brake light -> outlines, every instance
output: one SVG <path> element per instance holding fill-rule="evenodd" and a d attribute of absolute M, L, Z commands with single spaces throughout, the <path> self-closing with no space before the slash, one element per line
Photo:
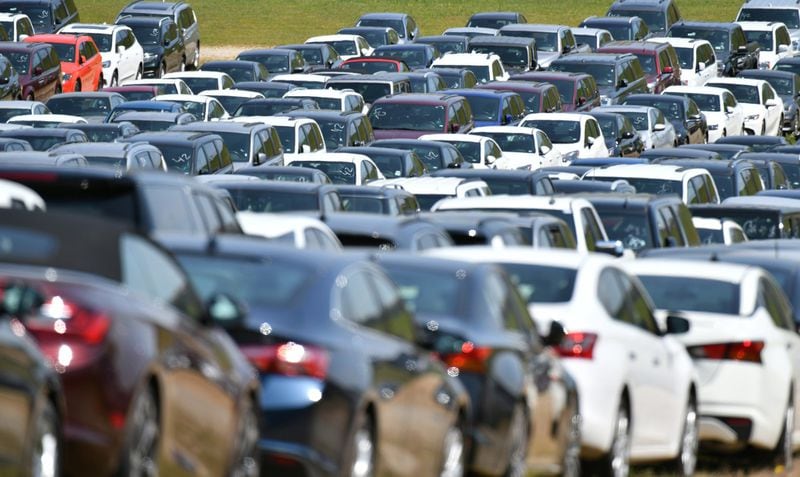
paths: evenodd
<path fill-rule="evenodd" d="M 107 335 L 110 327 L 110 319 L 106 314 L 89 309 L 68 301 L 60 296 L 53 296 L 40 307 L 38 313 L 25 318 L 24 323 L 28 330 L 39 339 L 46 338 L 50 339 L 62 337 L 66 339 L 80 342 L 84 344 L 93 345 L 101 343 Z"/>
<path fill-rule="evenodd" d="M 318 348 L 291 342 L 278 344 L 252 345 L 245 345 L 240 347 L 243 354 L 259 372 L 279 374 L 289 376 L 307 376 L 322 379 L 326 377 L 329 363 L 328 353 Z"/>
<path fill-rule="evenodd" d="M 751 341 L 747 341 L 730 343 L 722 343 L 694 346 L 687 347 L 687 350 L 692 357 L 696 359 L 723 360 L 744 361 L 744 362 L 761 363 L 761 353 L 764 347 L 764 341 Z"/>
<path fill-rule="evenodd" d="M 473 343 L 469 341 L 461 343 L 460 352 L 444 354 L 440 357 L 448 368 L 456 368 L 462 372 L 486 373 L 488 369 L 488 362 L 492 352 L 491 348 L 477 346 Z"/>
<path fill-rule="evenodd" d="M 598 338 L 596 333 L 569 332 L 565 335 L 558 347 L 555 348 L 560 357 L 572 358 L 593 359 L 593 350 Z"/>

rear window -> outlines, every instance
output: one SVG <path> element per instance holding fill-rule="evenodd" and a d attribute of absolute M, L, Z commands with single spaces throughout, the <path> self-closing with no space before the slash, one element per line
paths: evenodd
<path fill-rule="evenodd" d="M 464 280 L 458 278 L 458 272 L 452 272 L 392 267 L 386 267 L 389 275 L 399 287 L 400 294 L 410 311 L 414 313 L 437 315 L 456 315 L 458 311 L 458 304 L 462 301 Z"/>
<path fill-rule="evenodd" d="M 666 276 L 639 276 L 641 281 L 647 289 L 657 308 L 662 309 L 739 315 L 740 304 L 739 299 L 739 286 L 734 283 L 715 280 L 693 278 L 682 276 L 678 277 Z"/>
<path fill-rule="evenodd" d="M 577 272 L 575 269 L 546 266 L 510 263 L 501 264 L 509 275 L 512 281 L 517 287 L 522 297 L 528 304 L 545 303 L 562 303 L 570 301 L 573 294 Z"/>
<path fill-rule="evenodd" d="M 239 189 L 232 187 L 224 187 L 229 191 L 238 211 L 268 212 L 311 211 L 317 211 L 319 208 L 319 202 L 316 194 L 281 191 L 273 191 L 261 189 Z"/>
<path fill-rule="evenodd" d="M 618 240 L 622 242 L 624 247 L 636 251 L 653 246 L 650 228 L 647 218 L 644 214 L 644 210 L 641 214 L 631 213 L 622 213 L 602 210 L 598 208 L 599 213 L 604 227 L 610 240 Z"/>

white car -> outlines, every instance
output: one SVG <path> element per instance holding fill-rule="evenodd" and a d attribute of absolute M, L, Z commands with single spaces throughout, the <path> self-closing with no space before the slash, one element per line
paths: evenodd
<path fill-rule="evenodd" d="M 707 170 L 698 168 L 687 168 L 679 166 L 662 164 L 625 164 L 591 169 L 584 174 L 583 180 L 596 180 L 611 182 L 622 179 L 626 181 L 635 188 L 638 193 L 647 193 L 659 195 L 670 194 L 677 195 L 686 205 L 707 203 L 716 204 L 720 203 L 718 191 L 713 178 Z"/>
<path fill-rule="evenodd" d="M 234 87 L 235 82 L 230 75 L 222 72 L 208 71 L 184 71 L 169 73 L 162 76 L 163 79 L 182 79 L 195 95 L 203 91 L 208 90 L 230 89 Z"/>
<path fill-rule="evenodd" d="M 434 250 L 425 253 L 437 257 L 499 264 L 511 277 L 525 300 L 540 334 L 548 337 L 548 342 L 577 385 L 581 420 L 581 457 L 595 459 L 603 472 L 615 476 L 628 476 L 630 463 L 666 461 L 677 461 L 674 475 L 693 475 L 698 447 L 698 406 L 699 382 L 692 361 L 684 346 L 674 336 L 690 327 L 686 319 L 671 316 L 667 326 L 660 326 L 656 319 L 653 304 L 641 283 L 611 259 L 595 255 L 555 250 L 539 251 L 528 248 L 506 248 L 471 247 Z"/>
<path fill-rule="evenodd" d="M 467 134 L 428 134 L 419 137 L 418 139 L 449 143 L 458 149 L 466 161 L 473 165 L 472 167 L 478 169 L 528 169 L 529 165 L 529 160 L 516 157 L 505 157 L 499 145 L 491 138 L 479 135 Z"/>
<path fill-rule="evenodd" d="M 142 79 L 126 81 L 122 83 L 122 86 L 157 86 L 163 89 L 164 94 L 195 94 L 187 84 L 187 83 L 180 79 L 152 78 L 148 79 Z"/>
<path fill-rule="evenodd" d="M 772 135 L 781 135 L 782 131 L 784 107 L 783 101 L 770 84 L 764 80 L 741 78 L 718 78 L 708 82 L 706 86 L 711 86 L 728 89 L 743 107 L 745 116 L 745 128 L 749 134 Z"/>
<path fill-rule="evenodd" d="M 563 157 L 544 132 L 535 128 L 515 126 L 487 126 L 472 129 L 469 134 L 484 136 L 493 139 L 499 146 L 508 162 L 513 163 L 517 169 L 524 168 L 527 163 L 528 170 L 535 170 L 543 167 L 558 166 L 563 165 Z"/>
<path fill-rule="evenodd" d="M 199 121 L 217 121 L 231 118 L 229 114 L 218 100 L 212 97 L 200 95 L 165 94 L 153 97 L 153 101 L 162 101 L 180 104 L 186 112 L 193 114 Z"/>
<path fill-rule="evenodd" d="M 144 52 L 142 47 L 129 27 L 123 25 L 107 24 L 89 24 L 73 23 L 62 28 L 59 33 L 91 36 L 102 56 L 104 86 L 116 86 L 127 80 L 141 79 L 143 72 Z"/>
<path fill-rule="evenodd" d="M 316 74 L 282 74 L 280 75 L 276 75 L 268 81 L 292 84 L 301 88 L 314 89 L 325 89 L 327 82 L 330 78 L 328 76 Z"/>
<path fill-rule="evenodd" d="M 596 119 L 588 114 L 572 113 L 534 113 L 526 116 L 520 121 L 520 126 L 536 128 L 544 132 L 553 144 L 554 148 L 562 154 L 564 161 L 570 161 L 579 158 L 588 158 L 609 157 L 609 152 L 602 131 Z"/>
<path fill-rule="evenodd" d="M 240 116 L 229 119 L 230 121 L 247 123 L 258 122 L 274 127 L 278 133 L 284 152 L 284 164 L 296 159 L 301 155 L 327 152 L 321 129 L 316 121 L 306 118 L 296 118 L 281 116 Z"/>
<path fill-rule="evenodd" d="M 483 180 L 475 180 L 456 177 L 434 177 L 426 176 L 424 177 L 394 178 L 376 181 L 368 185 L 376 187 L 391 187 L 400 188 L 414 195 L 419 203 L 420 209 L 424 211 L 431 210 L 438 203 L 449 198 L 460 200 L 467 197 L 484 197 L 492 194 L 488 186 Z"/>
<path fill-rule="evenodd" d="M 335 110 L 345 112 L 355 111 L 366 114 L 368 111 L 362 96 L 354 91 L 330 89 L 298 89 L 286 92 L 283 97 L 286 98 L 306 98 L 315 100 L 319 104 L 319 109 L 328 110 Z"/>
<path fill-rule="evenodd" d="M 588 45 L 592 51 L 596 51 L 597 49 L 614 40 L 612 35 L 608 30 L 595 28 L 581 27 L 572 27 L 570 29 L 575 39 L 577 45 Z"/>
<path fill-rule="evenodd" d="M 260 93 L 251 91 L 235 89 L 225 89 L 223 90 L 208 90 L 198 93 L 199 96 L 205 96 L 214 98 L 219 101 L 225 110 L 232 116 L 241 104 L 252 99 L 265 99 L 264 95 Z"/>
<path fill-rule="evenodd" d="M 609 241 L 606 231 L 593 205 L 584 198 L 567 196 L 492 195 L 488 197 L 470 197 L 440 201 L 431 210 L 436 211 L 464 210 L 485 211 L 501 211 L 518 213 L 537 212 L 553 215 L 565 221 L 571 228 L 577 243 L 577 250 L 583 253 L 600 249 L 611 252 L 616 244 Z"/>
<path fill-rule="evenodd" d="M 624 105 L 616 105 L 612 106 L 605 106 L 592 110 L 598 112 L 608 112 L 621 114 L 630 120 L 634 128 L 639 134 L 643 142 L 646 149 L 673 147 L 677 146 L 677 138 L 674 127 L 665 117 L 661 111 L 654 107 L 646 106 Z"/>
<path fill-rule="evenodd" d="M 693 217 L 692 221 L 702 244 L 719 244 L 730 245 L 748 241 L 748 238 L 741 226 L 733 220 L 727 219 L 697 217 Z"/>
<path fill-rule="evenodd" d="M 721 137 L 741 135 L 745 133 L 744 128 L 744 109 L 729 90 L 710 86 L 695 87 L 687 86 L 670 86 L 664 90 L 662 94 L 683 96 L 693 100 L 706 118 L 708 126 L 708 142 L 712 143 Z"/>
<path fill-rule="evenodd" d="M 39 114 L 19 115 L 12 118 L 7 121 L 8 124 L 19 125 L 24 125 L 42 128 L 55 128 L 62 124 L 88 124 L 87 120 L 79 116 L 60 114 L 53 114 L 48 113 L 44 114 Z"/>
<path fill-rule="evenodd" d="M 466 36 L 470 38 L 478 36 L 496 36 L 500 33 L 498 29 L 485 27 L 452 27 L 443 31 L 442 36 Z"/>
<path fill-rule="evenodd" d="M 287 242 L 298 249 L 317 250 L 329 252 L 337 252 L 342 250 L 341 242 L 326 224 L 317 219 L 300 215 L 261 213 L 243 211 L 236 213 L 236 218 L 245 234 L 263 237 L 275 242 Z"/>
<path fill-rule="evenodd" d="M 15 116 L 33 114 L 37 115 L 50 114 L 50 111 L 44 103 L 38 101 L 18 100 L 14 100 L 10 101 L 0 101 L 0 123 L 4 123 Z"/>
<path fill-rule="evenodd" d="M 791 465 L 792 453 L 800 441 L 800 422 L 794 418 L 800 402 L 800 337 L 796 331 L 791 307 L 783 291 L 771 275 L 757 267 L 743 265 L 674 260 L 642 260 L 628 262 L 627 270 L 637 275 L 648 290 L 660 313 L 673 310 L 682 314 L 691 324 L 689 331 L 677 337 L 694 359 L 698 377 L 700 439 L 737 449 L 744 445 L 775 451 L 783 457 L 782 462 Z M 748 433 L 741 435 L 742 423 L 747 423 Z"/>
<path fill-rule="evenodd" d="M 506 71 L 499 56 L 494 54 L 486 53 L 452 53 L 440 57 L 434 60 L 431 65 L 431 69 L 442 68 L 458 68 L 471 70 L 475 75 L 479 83 L 485 83 L 493 81 L 506 81 L 511 77 Z"/>
<path fill-rule="evenodd" d="M 678 55 L 681 71 L 681 84 L 688 86 L 703 86 L 707 81 L 718 77 L 717 60 L 714 50 L 711 44 L 707 40 L 673 37 L 667 37 L 663 38 L 649 38 L 648 41 L 664 43 L 668 43 L 672 45 Z"/>
<path fill-rule="evenodd" d="M 287 166 L 312 168 L 324 172 L 334 184 L 353 185 L 364 185 L 386 178 L 371 158 L 365 155 L 350 153 L 334 153 L 319 153 L 302 157 L 295 157 L 291 160 L 286 162 Z"/>
<path fill-rule="evenodd" d="M 303 43 L 310 44 L 315 44 L 322 43 L 330 45 L 339 55 L 342 60 L 373 55 L 372 54 L 374 50 L 364 38 L 359 35 L 345 34 L 338 34 L 334 35 L 315 36 L 308 39 Z"/>
<path fill-rule="evenodd" d="M 738 23 L 743 29 L 747 42 L 757 42 L 760 47 L 758 61 L 758 68 L 770 70 L 782 58 L 793 56 L 796 52 L 792 50 L 792 40 L 788 29 L 784 23 L 776 22 L 754 21 L 742 21 Z"/>
<path fill-rule="evenodd" d="M 34 28 L 28 15 L 20 13 L 0 13 L 0 24 L 6 31 L 9 37 L 9 40 L 13 42 L 21 42 L 26 38 L 35 34 Z"/>

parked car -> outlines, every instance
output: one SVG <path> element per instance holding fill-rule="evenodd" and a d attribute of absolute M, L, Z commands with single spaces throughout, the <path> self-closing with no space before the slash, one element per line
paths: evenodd
<path fill-rule="evenodd" d="M 608 30 L 616 41 L 638 41 L 648 39 L 651 35 L 646 22 L 637 16 L 592 16 L 583 20 L 579 25 L 579 27 L 595 28 Z"/>
<path fill-rule="evenodd" d="M 718 71 L 717 64 L 717 56 L 710 42 L 704 39 L 686 38 L 667 37 L 665 38 L 650 38 L 648 42 L 666 43 L 670 44 L 675 50 L 679 60 L 680 67 L 681 83 L 686 86 L 703 86 L 709 80 L 723 75 Z"/>
<path fill-rule="evenodd" d="M 388 45 L 376 47 L 372 56 L 393 58 L 401 61 L 408 65 L 412 70 L 430 67 L 432 62 L 440 56 L 440 52 L 433 46 L 424 44 L 411 43 L 413 44 L 406 44 Z"/>
<path fill-rule="evenodd" d="M 19 99 L 45 101 L 51 96 L 62 92 L 61 77 L 61 66 L 59 58 L 54 48 L 48 44 L 40 44 L 0 42 L 0 54 L 7 58 L 18 75 L 19 87 Z M 9 79 L 13 81 L 13 73 L 9 72 Z M 4 70 L 8 70 L 7 64 Z"/>
<path fill-rule="evenodd" d="M 216 134 L 201 132 L 169 132 L 143 132 L 125 139 L 120 142 L 146 142 L 158 148 L 163 154 L 167 170 L 192 176 L 208 174 L 229 174 L 234 170 L 230 153 L 222 138 Z"/>
<path fill-rule="evenodd" d="M 284 164 L 282 147 L 277 130 L 270 126 L 256 122 L 250 123 L 228 122 L 197 122 L 189 124 L 171 127 L 170 131 L 185 132 L 206 132 L 219 135 L 227 147 L 231 157 L 234 172 L 238 174 L 240 168 L 255 166 L 280 166 Z"/>
<path fill-rule="evenodd" d="M 129 171 L 143 169 L 162 171 L 167 172 L 167 167 L 162 154 L 159 149 L 154 146 L 144 143 L 108 143 L 86 142 L 59 145 L 52 147 L 47 151 L 56 154 L 78 154 L 84 157 L 90 166 L 113 168 L 118 171 Z"/>
<path fill-rule="evenodd" d="M 629 17 L 636 16 L 642 18 L 647 24 L 649 30 L 655 34 L 663 35 L 668 31 L 673 24 L 682 19 L 682 17 L 675 0 L 658 1 L 650 0 L 615 0 L 610 7 L 606 14 L 608 16 L 618 16 Z"/>
<path fill-rule="evenodd" d="M 761 200 L 750 202 L 728 202 L 737 197 L 729 198 L 719 205 L 692 206 L 690 209 L 694 217 L 701 217 L 727 219 L 734 221 L 741 226 L 748 239 L 755 241 L 770 239 L 800 237 L 800 208 L 796 207 L 795 199 L 789 199 L 760 196 L 756 196 Z M 743 199 L 750 199 L 750 197 L 743 197 Z"/>
<path fill-rule="evenodd" d="M 712 177 L 705 169 L 667 165 L 647 164 L 634 164 L 630 165 L 616 165 L 593 169 L 585 174 L 584 179 L 610 181 L 624 179 L 640 193 L 650 193 L 660 195 L 677 195 L 686 205 L 707 203 L 716 204 L 720 203 L 719 193 Z"/>
<path fill-rule="evenodd" d="M 141 131 L 155 132 L 166 131 L 170 128 L 179 125 L 189 124 L 197 121 L 197 119 L 193 114 L 182 112 L 138 112 L 134 111 L 118 115 L 110 123 L 128 123 L 132 124 Z"/>
<path fill-rule="evenodd" d="M 800 136 L 800 115 L 798 115 L 798 109 L 800 109 L 800 78 L 797 74 L 785 71 L 769 70 L 747 70 L 740 73 L 738 76 L 743 78 L 758 79 L 766 81 L 770 84 L 777 94 L 783 101 L 784 110 L 781 130 L 784 135 L 797 137 Z"/>
<path fill-rule="evenodd" d="M 337 150 L 337 152 L 344 152 L 364 155 L 370 158 L 374 162 L 381 172 L 386 178 L 405 177 L 418 177 L 428 174 L 428 169 L 414 150 L 399 149 L 395 149 L 388 147 L 360 146 L 358 147 L 344 147 Z"/>
<path fill-rule="evenodd" d="M 321 221 L 315 218 L 298 215 L 258 213 L 248 212 L 237 212 L 236 216 L 237 220 L 241 225 L 245 234 L 263 237 L 269 240 L 272 245 L 290 245 L 297 249 L 326 251 L 336 253 L 341 251 L 342 246 L 335 234 Z"/>
<path fill-rule="evenodd" d="M 313 156 L 301 157 L 289 161 L 287 165 L 294 167 L 303 167 L 321 170 L 328 176 L 333 184 L 365 185 L 385 178 L 380 170 L 369 157 L 359 154 L 335 152 L 314 154 Z"/>
<path fill-rule="evenodd" d="M 5 123 L 10 119 L 19 115 L 42 114 L 46 114 L 50 112 L 42 101 L 21 101 L 11 100 L 9 101 L 0 101 L 0 123 Z M 3 61 L 0 58 L 0 63 Z"/>
<path fill-rule="evenodd" d="M 139 79 L 143 76 L 144 60 L 144 51 L 130 28 L 122 25 L 90 24 L 71 24 L 59 31 L 59 33 L 91 36 L 102 58 L 104 86 L 116 87 L 122 82 Z"/>
<path fill-rule="evenodd" d="M 597 82 L 592 75 L 584 73 L 572 73 L 548 71 L 544 72 L 532 72 L 516 75 L 510 79 L 514 81 L 539 82 L 553 84 L 557 89 L 560 97 L 561 107 L 564 112 L 585 112 L 600 106 L 600 95 Z"/>
<path fill-rule="evenodd" d="M 646 77 L 649 93 L 662 93 L 666 87 L 681 85 L 681 72 L 679 60 L 677 53 L 669 43 L 654 43 L 646 41 L 614 41 L 596 49 L 600 53 L 629 53 L 634 55 L 638 58 Z"/>
<path fill-rule="evenodd" d="M 479 84 L 476 75 L 471 70 L 464 68 L 452 68 L 438 67 L 434 69 L 417 70 L 418 73 L 433 72 L 440 76 L 444 81 L 448 88 L 471 88 L 475 87 Z"/>
<path fill-rule="evenodd" d="M 184 61 L 184 66 L 196 69 L 200 66 L 200 49 L 201 41 L 198 22 L 196 15 L 190 4 L 182 0 L 171 2 L 162 2 L 142 0 L 135 0 L 123 7 L 118 15 L 116 23 L 129 16 L 134 18 L 143 17 L 163 18 L 168 19 L 176 25 L 180 34 L 180 42 L 185 46 Z"/>
<path fill-rule="evenodd" d="M 404 216 L 393 216 L 348 212 L 325 216 L 325 222 L 335 233 L 345 248 L 355 248 L 363 251 L 369 249 L 376 252 L 403 251 L 419 252 L 433 248 L 453 246 L 452 241 L 444 229 L 431 221 L 416 217 Z"/>
<path fill-rule="evenodd" d="M 550 65 L 550 70 L 554 71 L 589 74 L 593 76 L 599 89 L 601 105 L 623 104 L 630 95 L 648 92 L 648 86 L 644 71 L 637 57 L 631 54 L 614 54 L 593 53 L 589 54 L 576 54 L 555 60 Z"/>
<path fill-rule="evenodd" d="M 298 51 L 302 54 L 305 61 L 311 68 L 311 70 L 325 70 L 338 67 L 342 60 L 338 53 L 334 48 L 327 44 L 319 43 L 313 43 L 309 44 L 293 44 L 277 46 L 276 48 L 283 49 L 289 49 Z"/>
<path fill-rule="evenodd" d="M 105 120 L 107 122 L 112 122 L 119 116 L 125 113 L 134 112 L 163 112 L 180 113 L 184 112 L 183 107 L 179 104 L 173 102 L 146 100 L 138 100 L 136 101 L 126 101 L 114 107 L 108 114 Z"/>
<path fill-rule="evenodd" d="M 170 79 L 153 77 L 155 78 L 152 78 L 127 81 L 115 91 L 125 94 L 125 89 L 121 88 L 136 87 L 153 87 L 158 88 L 159 92 L 156 94 L 195 94 L 182 79 Z M 136 98 L 139 99 L 151 99 L 152 95 L 145 98 Z"/>
<path fill-rule="evenodd" d="M 169 18 L 156 16 L 130 16 L 126 15 L 117 19 L 116 24 L 130 27 L 136 39 L 143 49 L 143 77 L 163 78 L 168 72 L 182 71 L 186 64 L 187 54 L 187 47 L 177 24 Z M 145 4 L 150 2 L 140 2 Z"/>
<path fill-rule="evenodd" d="M 758 60 L 758 68 L 769 70 L 783 57 L 794 56 L 795 51 L 792 51 L 792 40 L 786 25 L 779 22 L 741 21 L 737 21 L 737 24 L 741 26 L 744 32 L 747 42 L 753 42 L 757 43 L 759 47 Z"/>
<path fill-rule="evenodd" d="M 664 95 L 683 96 L 692 100 L 706 119 L 708 126 L 708 142 L 713 142 L 721 137 L 741 135 L 746 133 L 745 128 L 745 107 L 739 104 L 732 92 L 727 89 L 713 86 L 696 87 L 682 86 L 669 86 L 663 93 Z"/>
<path fill-rule="evenodd" d="M 337 187 L 345 211 L 389 215 L 416 215 L 420 210 L 420 206 L 414 195 L 401 189 L 386 187 L 367 187 L 343 185 Z"/>
<path fill-rule="evenodd" d="M 758 170 L 751 162 L 744 159 L 726 160 L 680 159 L 669 158 L 658 161 L 659 164 L 664 164 L 692 168 L 699 168 L 707 170 L 711 174 L 721 201 L 733 196 L 755 195 L 765 188 Z"/>
<path fill-rule="evenodd" d="M 435 141 L 425 141 L 417 139 L 380 139 L 372 142 L 371 147 L 395 149 L 401 149 L 413 151 L 422 162 L 425 168 L 430 172 L 441 169 L 454 168 L 465 168 L 470 166 L 465 161 L 463 156 L 455 146 L 448 144 Z"/>
<path fill-rule="evenodd" d="M 326 145 L 319 125 L 313 120 L 306 118 L 291 118 L 283 116 L 244 116 L 232 118 L 232 121 L 245 123 L 260 122 L 273 127 L 278 133 L 285 156 L 284 161 L 288 160 L 294 155 L 298 155 L 322 152 L 326 152 Z"/>
<path fill-rule="evenodd" d="M 10 60 L 4 56 L 0 56 L 0 101 L 15 101 L 22 97 L 22 91 L 21 78 Z"/>
<path fill-rule="evenodd" d="M 271 166 L 269 167 L 245 167 L 236 170 L 236 176 L 247 175 L 256 177 L 260 179 L 278 181 L 299 182 L 321 184 L 331 184 L 330 178 L 326 174 L 319 170 L 284 166 Z"/>
<path fill-rule="evenodd" d="M 606 112 L 597 110 L 588 113 L 596 119 L 604 138 L 606 147 L 608 150 L 608 155 L 612 157 L 638 157 L 644 150 L 645 146 L 643 141 L 631 122 L 627 117 L 620 113 Z"/>
<path fill-rule="evenodd" d="M 3 0 L 0 4 L 0 11 L 15 14 L 25 14 L 31 21 L 36 34 L 44 34 L 55 33 L 65 26 L 75 22 L 78 22 L 80 18 L 78 10 L 73 0 Z"/>
<path fill-rule="evenodd" d="M 229 89 L 234 87 L 234 81 L 229 75 L 223 72 L 209 71 L 179 71 L 181 72 L 168 73 L 162 76 L 167 79 L 178 79 L 182 80 L 188 85 L 191 90 L 192 94 L 197 94 L 203 91 L 210 90 Z"/>
<path fill-rule="evenodd" d="M 65 93 L 58 94 L 50 97 L 45 103 L 50 112 L 57 115 L 67 115 L 83 117 L 87 122 L 98 123 L 102 123 L 112 110 L 126 101 L 125 97 L 117 93 L 100 91 L 102 92 L 87 92 Z"/>
<path fill-rule="evenodd" d="M 757 43 L 753 42 L 748 43 L 747 39 L 742 29 L 738 24 L 732 23 L 692 22 L 681 20 L 671 26 L 667 33 L 667 37 L 676 37 L 707 40 L 713 46 L 716 55 L 718 76 L 735 76 L 741 71 L 747 69 L 757 69 L 759 49 Z"/>
<path fill-rule="evenodd" d="M 745 122 L 744 127 L 750 134 L 769 135 L 781 135 L 784 108 L 783 101 L 768 82 L 757 79 L 735 78 L 721 78 L 708 81 L 706 85 L 727 89 L 733 94 L 737 101 L 744 108 Z"/>
<path fill-rule="evenodd" d="M 708 128 L 706 120 L 693 100 L 679 96 L 637 94 L 626 97 L 623 105 L 651 106 L 660 110 L 664 116 L 673 126 L 676 136 L 677 145 L 708 142 Z"/>
<path fill-rule="evenodd" d="M 263 180 L 261 181 L 227 181 L 214 184 L 214 186 L 228 191 L 237 209 L 241 211 L 276 213 L 315 213 L 322 217 L 343 210 L 341 199 L 334 187 L 328 184 L 277 180 Z"/>
<path fill-rule="evenodd" d="M 543 132 L 547 137 L 552 145 L 562 156 L 562 161 L 566 162 L 585 157 L 608 157 L 609 153 L 603 133 L 597 120 L 592 115 L 569 113 L 534 113 L 524 117 L 520 123 L 521 127 L 535 128 Z"/>
<path fill-rule="evenodd" d="M 571 30 L 578 45 L 586 45 L 590 47 L 591 51 L 595 51 L 607 43 L 614 41 L 614 38 L 608 30 L 596 28 L 578 27 L 573 27 Z"/>
<path fill-rule="evenodd" d="M 371 46 L 376 48 L 381 46 L 398 44 L 399 40 L 398 34 L 392 27 L 384 26 L 361 26 L 357 27 L 350 27 L 342 28 L 337 31 L 337 34 L 348 34 L 357 35 L 363 37 Z"/>
<path fill-rule="evenodd" d="M 101 123 L 73 124 L 67 125 L 71 129 L 75 129 L 84 132 L 90 142 L 114 142 L 118 139 L 121 139 L 129 137 L 141 131 L 132 123 L 124 122 L 118 123 Z M 59 127 L 68 127 L 65 124 Z"/>
<path fill-rule="evenodd" d="M 395 58 L 379 56 L 366 56 L 347 59 L 338 68 L 347 72 L 366 74 L 385 73 L 383 72 L 394 73 L 405 73 L 411 71 L 410 67 L 403 61 Z"/>
<path fill-rule="evenodd" d="M 30 18 L 25 13 L 0 13 L 0 24 L 6 32 L 8 36 L 8 41 L 18 42 L 22 41 L 26 37 L 35 34 L 34 28 Z"/>
<path fill-rule="evenodd" d="M 461 35 L 447 35 L 427 36 L 419 37 L 414 41 L 417 43 L 433 45 L 443 55 L 449 53 L 465 53 L 469 52 L 470 37 Z"/>
<path fill-rule="evenodd" d="M 518 170 L 523 164 L 527 164 L 530 171 L 544 167 L 561 165 L 565 160 L 563 155 L 554 145 L 544 131 L 532 127 L 518 126 L 491 126 L 476 128 L 469 133 L 493 139 L 501 149 L 504 158 L 509 162 L 517 165 Z"/>
<path fill-rule="evenodd" d="M 748 239 L 743 230 L 737 223 L 731 220 L 724 219 L 693 217 L 692 221 L 697 231 L 700 238 L 700 243 L 704 245 L 717 244 L 731 245 L 748 241 Z"/>
<path fill-rule="evenodd" d="M 439 58 L 433 61 L 431 68 L 435 70 L 439 68 L 463 68 L 468 69 L 473 72 L 479 83 L 484 83 L 492 81 L 501 81 L 508 80 L 510 76 L 506 71 L 499 56 L 495 54 L 461 53 L 453 53 Z"/>
<path fill-rule="evenodd" d="M 425 133 L 438 132 L 466 133 L 474 126 L 474 119 L 470 106 L 465 97 L 443 93 L 436 94 L 409 94 L 395 95 L 378 99 L 373 102 L 368 116 L 377 139 L 413 139 Z"/>
<path fill-rule="evenodd" d="M 16 130 L 0 131 L 0 137 L 12 138 L 25 140 L 30 144 L 34 151 L 46 151 L 52 147 L 61 144 L 83 142 L 88 142 L 88 138 L 82 131 L 63 128 L 26 128 Z"/>
<path fill-rule="evenodd" d="M 266 69 L 269 75 L 298 73 L 302 74 L 310 72 L 310 68 L 300 51 L 294 49 L 274 48 L 268 49 L 254 49 L 242 51 L 237 55 L 236 60 L 253 61 L 262 64 Z M 238 82 L 243 81 L 236 78 L 234 78 Z"/>
<path fill-rule="evenodd" d="M 242 59 L 235 60 L 219 60 L 206 62 L 200 67 L 200 71 L 213 71 L 225 73 L 231 77 L 234 82 L 257 81 L 267 81 L 270 77 L 270 73 L 275 74 L 279 72 L 273 72 L 268 70 L 266 66 L 260 62 Z"/>
<path fill-rule="evenodd" d="M 676 134 L 671 122 L 667 120 L 662 112 L 657 108 L 649 106 L 643 106 L 624 105 L 620 106 L 606 106 L 598 109 L 595 111 L 620 114 L 629 119 L 637 133 L 641 136 L 645 150 L 677 146 L 678 143 Z"/>
<path fill-rule="evenodd" d="M 469 27 L 482 27 L 499 29 L 503 26 L 510 24 L 524 23 L 528 23 L 527 19 L 522 13 L 507 11 L 494 11 L 492 12 L 480 12 L 472 14 L 468 20 L 466 26 Z"/>
<path fill-rule="evenodd" d="M 460 177 L 466 179 L 478 179 L 486 183 L 493 195 L 551 195 L 555 193 L 554 186 L 548 174 L 541 171 L 486 169 L 474 168 L 476 169 L 445 169 L 433 172 L 430 176 L 437 177 Z"/>
<path fill-rule="evenodd" d="M 542 69 L 547 69 L 553 61 L 565 55 L 576 53 L 588 53 L 592 50 L 589 45 L 579 45 L 575 39 L 569 26 L 555 25 L 529 24 L 509 24 L 499 29 L 499 36 L 506 36 L 532 38 L 536 41 L 538 53 L 538 66 Z"/>
<path fill-rule="evenodd" d="M 198 121 L 216 121 L 229 119 L 230 115 L 225 109 L 219 101 L 212 97 L 203 95 L 160 95 L 153 98 L 154 101 L 173 102 L 180 105 L 183 111 L 194 115 Z"/>
<path fill-rule="evenodd" d="M 415 20 L 411 15 L 404 13 L 368 13 L 361 16 L 357 21 L 355 26 L 372 26 L 391 27 L 397 32 L 400 44 L 414 42 L 416 38 L 420 35 L 420 31 Z"/>
<path fill-rule="evenodd" d="M 475 86 L 478 89 L 490 89 L 504 91 L 511 91 L 518 94 L 522 98 L 525 108 L 525 114 L 536 113 L 562 112 L 562 102 L 559 93 L 558 88 L 552 84 L 543 82 L 521 81 L 511 80 L 500 82 L 492 82 Z"/>
<path fill-rule="evenodd" d="M 538 69 L 538 53 L 536 41 L 532 38 L 525 38 L 509 36 L 498 36 L 490 37 L 477 37 L 472 39 L 469 44 L 470 50 L 478 53 L 495 54 L 499 56 L 506 71 L 510 74 L 522 73 Z"/>
<path fill-rule="evenodd" d="M 334 48 L 342 60 L 347 60 L 347 59 L 372 55 L 373 49 L 365 39 L 357 35 L 335 34 L 337 35 L 329 35 L 315 36 L 310 38 L 305 41 L 306 44 L 327 44 Z"/>

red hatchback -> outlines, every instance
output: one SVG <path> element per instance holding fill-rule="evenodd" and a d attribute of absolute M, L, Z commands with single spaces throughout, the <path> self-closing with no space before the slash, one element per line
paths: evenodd
<path fill-rule="evenodd" d="M 656 94 L 661 94 L 666 87 L 674 85 L 681 85 L 680 67 L 677 54 L 672 46 L 667 43 L 655 43 L 643 41 L 615 41 L 606 44 L 597 50 L 597 53 L 629 53 L 638 57 L 641 65 L 645 72 L 646 78 L 650 92 Z"/>
<path fill-rule="evenodd" d="M 600 94 L 594 77 L 588 74 L 548 71 L 536 71 L 512 76 L 511 80 L 518 81 L 526 81 L 550 83 L 557 88 L 562 104 L 562 111 L 567 112 L 587 112 L 596 107 L 600 106 Z"/>
<path fill-rule="evenodd" d="M 62 77 L 62 92 L 97 91 L 103 86 L 102 58 L 91 36 L 80 36 L 68 34 L 43 34 L 27 37 L 24 41 L 30 43 L 48 43 L 55 49 L 61 61 Z"/>
<path fill-rule="evenodd" d="M 346 60 L 339 67 L 339 69 L 353 71 L 366 74 L 372 74 L 378 72 L 392 72 L 397 73 L 410 72 L 411 70 L 405 62 L 393 58 L 383 57 L 359 57 Z"/>

